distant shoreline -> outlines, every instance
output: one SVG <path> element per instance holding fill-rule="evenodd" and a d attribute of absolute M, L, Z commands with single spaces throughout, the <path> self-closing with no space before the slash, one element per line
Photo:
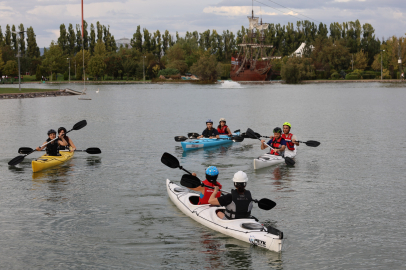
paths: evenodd
<path fill-rule="evenodd" d="M 13 99 L 30 98 L 51 97 L 65 96 L 78 95 L 79 92 L 73 91 L 72 90 L 68 91 L 64 90 L 46 89 L 38 89 L 38 91 L 35 91 L 35 89 L 29 89 L 34 91 L 30 92 L 19 92 L 18 88 L 16 88 L 16 91 L 12 93 L 1 93 L 0 91 L 0 100 L 5 99 Z M 21 89 L 24 90 L 24 88 Z M 0 90 L 1 92 L 1 87 Z"/>
<path fill-rule="evenodd" d="M 406 80 L 392 79 L 378 80 L 380 79 L 372 79 L 364 80 L 307 80 L 301 81 L 301 84 L 305 84 L 332 83 L 369 83 L 373 82 L 386 83 L 406 83 Z M 87 81 L 86 84 L 89 85 L 107 85 L 112 84 L 110 85 L 125 84 L 177 84 L 192 83 L 186 80 L 184 81 L 178 81 L 174 82 L 168 81 L 160 81 L 156 82 L 146 81 Z M 281 80 L 275 80 L 273 81 L 236 81 L 237 83 L 244 84 L 264 84 L 285 83 Z M 63 82 L 57 81 L 59 82 L 49 82 L 43 83 L 46 84 L 84 84 L 80 81 Z M 21 84 L 43 84 L 42 82 L 24 82 Z M 232 81 L 230 80 L 222 80 L 215 83 L 222 83 L 225 81 Z"/>

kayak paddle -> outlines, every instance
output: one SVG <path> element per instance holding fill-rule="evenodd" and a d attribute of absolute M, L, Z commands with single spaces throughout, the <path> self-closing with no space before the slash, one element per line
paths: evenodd
<path fill-rule="evenodd" d="M 176 142 L 182 142 L 188 139 L 187 137 L 183 136 L 175 136 L 174 138 Z"/>
<path fill-rule="evenodd" d="M 196 188 L 200 186 L 206 187 L 212 189 L 214 189 L 214 187 L 209 186 L 202 183 L 199 178 L 195 176 L 186 174 L 182 176 L 180 184 L 188 188 Z M 264 198 L 260 200 L 252 199 L 255 203 L 258 203 L 258 207 L 264 210 L 270 210 L 276 206 L 275 202 L 269 199 L 265 198 Z M 221 190 L 219 190 L 223 193 L 229 194 L 231 193 Z"/>
<path fill-rule="evenodd" d="M 21 155 L 14 158 L 10 161 L 9 160 L 8 165 L 13 166 L 14 166 L 20 163 L 24 160 L 24 158 L 36 150 L 33 150 L 33 151 L 26 154 L 22 156 Z M 87 125 L 87 121 L 85 120 L 81 120 L 83 121 L 80 121 L 73 126 L 73 128 L 65 133 L 66 134 L 72 131 L 73 130 L 79 130 L 86 126 Z M 56 138 L 40 146 L 40 148 L 52 142 L 53 141 L 58 139 L 58 137 L 56 137 Z"/>
<path fill-rule="evenodd" d="M 306 144 L 307 146 L 312 147 L 316 147 L 320 145 L 321 143 L 317 141 L 311 140 L 305 142 L 301 141 L 297 141 L 297 142 Z M 259 134 L 258 133 L 259 137 L 270 138 L 272 137 L 269 136 L 263 136 Z"/>
<path fill-rule="evenodd" d="M 258 133 L 259 136 L 257 136 L 255 132 L 252 129 L 248 128 L 246 132 L 247 135 L 251 137 L 255 138 L 261 141 L 260 136 Z M 285 160 L 286 165 L 288 165 L 292 166 L 296 163 L 295 162 L 292 158 L 288 157 L 283 157 Z M 268 145 L 271 149 L 272 147 L 267 144 L 265 145 Z"/>
<path fill-rule="evenodd" d="M 85 150 L 76 150 L 73 152 L 85 152 L 89 154 L 101 154 L 101 150 L 100 149 L 95 147 L 92 147 Z M 27 147 L 21 147 L 18 151 L 19 154 L 26 154 L 30 153 L 34 151 L 36 151 L 31 148 Z M 46 150 L 42 150 L 40 151 L 44 151 Z"/>
<path fill-rule="evenodd" d="M 185 171 L 186 172 L 191 175 L 193 173 L 191 173 L 182 167 L 179 162 L 177 158 L 170 154 L 166 152 L 162 155 L 161 160 L 161 162 L 167 166 L 171 168 L 178 168 Z"/>

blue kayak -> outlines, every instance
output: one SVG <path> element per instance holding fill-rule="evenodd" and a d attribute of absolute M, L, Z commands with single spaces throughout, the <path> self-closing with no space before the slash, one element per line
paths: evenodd
<path fill-rule="evenodd" d="M 216 146 L 232 144 L 233 142 L 232 138 L 226 135 L 220 135 L 220 139 L 213 139 L 205 138 L 197 139 L 190 141 L 181 142 L 182 147 L 184 151 L 186 151 L 204 148 L 212 147 Z M 232 134 L 237 136 L 241 133 L 234 133 Z"/>

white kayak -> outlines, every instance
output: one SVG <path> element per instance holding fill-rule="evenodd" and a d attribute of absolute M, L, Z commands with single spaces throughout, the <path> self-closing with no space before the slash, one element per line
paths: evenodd
<path fill-rule="evenodd" d="M 267 167 L 285 162 L 285 161 L 284 157 L 272 155 L 268 153 L 264 154 L 253 160 L 253 165 L 255 170 Z M 297 149 L 293 150 L 295 151 L 285 150 L 285 156 L 292 158 L 296 157 Z"/>
<path fill-rule="evenodd" d="M 276 252 L 280 252 L 282 248 L 283 237 L 283 233 L 276 229 L 271 227 L 265 227 L 254 219 L 245 219 L 223 220 L 217 217 L 217 211 L 225 209 L 224 207 L 212 206 L 208 204 L 202 205 L 196 205 L 199 200 L 199 195 L 194 193 L 190 193 L 188 189 L 177 185 L 167 179 L 166 182 L 168 194 L 173 203 L 185 214 L 201 224 L 214 230 L 248 243 L 271 250 Z"/>

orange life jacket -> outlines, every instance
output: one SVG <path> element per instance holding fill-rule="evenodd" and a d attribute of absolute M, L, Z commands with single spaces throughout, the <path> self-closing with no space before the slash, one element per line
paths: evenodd
<path fill-rule="evenodd" d="M 272 148 L 279 149 L 280 145 L 281 147 L 282 136 L 277 140 L 276 141 L 275 137 L 273 138 L 271 143 L 269 144 Z M 271 148 L 270 154 L 273 155 L 280 156 L 280 152 L 277 152 L 272 149 Z"/>

